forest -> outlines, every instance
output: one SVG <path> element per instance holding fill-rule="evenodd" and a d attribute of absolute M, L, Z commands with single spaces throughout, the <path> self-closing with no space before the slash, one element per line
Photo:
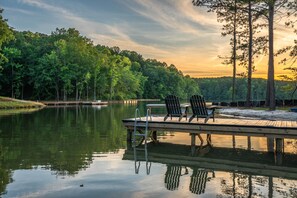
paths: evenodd
<path fill-rule="evenodd" d="M 119 100 L 135 98 L 148 98 L 163 99 L 166 95 L 173 94 L 178 96 L 182 99 L 187 99 L 194 94 L 203 94 L 207 100 L 216 101 L 230 101 L 232 97 L 232 77 L 210 78 L 198 78 L 194 79 L 187 75 L 186 76 L 173 65 L 169 65 L 154 59 L 146 59 L 140 54 L 134 51 L 122 50 L 117 47 L 110 47 L 99 45 L 94 45 L 91 40 L 83 36 L 76 30 L 72 28 L 66 30 L 62 28 L 54 31 L 49 35 L 38 33 L 34 33 L 27 31 L 23 32 L 13 31 L 14 39 L 3 45 L 3 53 L 7 60 L 2 64 L 2 68 L 0 74 L 0 87 L 1 95 L 20 99 L 43 100 Z M 290 81 L 276 81 L 276 98 L 288 99 L 292 99 L 292 88 L 295 86 Z M 266 83 L 266 79 L 253 79 L 252 86 L 252 100 L 265 100 Z M 237 79 L 235 100 L 245 100 L 247 89 L 247 78 L 242 77 Z"/>
<path fill-rule="evenodd" d="M 199 93 L 199 88 L 196 82 L 188 76 L 186 76 L 173 65 L 169 65 L 154 59 L 145 59 L 139 54 L 133 51 L 121 50 L 117 47 L 110 47 L 99 45 L 94 45 L 91 40 L 81 35 L 80 32 L 72 28 L 66 29 L 62 28 L 54 31 L 49 35 L 27 31 L 21 32 L 13 31 L 13 39 L 2 46 L 3 50 L 2 52 L 7 61 L 2 61 L 2 68 L 0 72 L 0 87 L 1 95 L 15 98 L 37 100 L 120 100 L 134 98 L 163 98 L 167 95 L 174 94 L 182 98 L 187 98 L 193 94 Z"/>
<path fill-rule="evenodd" d="M 232 85 L 233 81 L 232 77 L 222 77 L 218 78 L 196 78 L 195 80 L 199 85 L 201 93 L 208 101 L 219 102 L 230 102 L 232 97 Z M 283 100 L 288 99 L 286 100 L 296 99 L 296 94 L 293 94 L 293 89 L 295 86 L 292 81 L 279 80 L 275 80 L 276 94 L 276 100 Z M 251 89 L 251 97 L 252 101 L 265 101 L 266 93 L 266 88 L 267 80 L 259 78 L 253 78 Z M 247 83 L 248 79 L 243 77 L 237 78 L 236 85 L 236 93 L 234 101 L 245 101 L 246 99 L 247 87 Z"/>

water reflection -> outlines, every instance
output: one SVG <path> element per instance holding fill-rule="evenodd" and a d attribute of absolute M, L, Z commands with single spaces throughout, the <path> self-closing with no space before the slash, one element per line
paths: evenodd
<path fill-rule="evenodd" d="M 39 111 L 32 114 L 21 114 L 5 116 L 0 116 L 0 186 L 0 193 L 5 191 L 7 184 L 13 182 L 12 175 L 14 170 L 25 169 L 32 169 L 36 166 L 46 170 L 50 170 L 53 174 L 58 176 L 73 175 L 77 174 L 80 170 L 85 170 L 89 167 L 93 160 L 94 155 L 102 153 L 118 152 L 119 149 L 126 147 L 126 133 L 120 121 L 123 117 L 132 116 L 131 107 L 123 105 L 116 105 L 106 108 L 97 108 L 76 106 L 72 107 L 48 108 Z"/>
<path fill-rule="evenodd" d="M 212 136 L 212 147 L 203 147 L 196 156 L 191 157 L 190 140 L 189 134 L 173 133 L 163 133 L 163 137 L 159 134 L 159 143 L 148 143 L 147 158 L 143 151 L 137 151 L 137 161 L 135 158 L 133 149 L 127 148 L 126 139 L 126 130 L 123 126 L 121 119 L 129 117 L 133 117 L 136 106 L 122 105 L 113 105 L 100 108 L 89 107 L 70 107 L 48 108 L 34 113 L 0 116 L 0 197 L 101 197 L 153 197 L 213 197 L 297 197 L 297 179 L 297 158 L 296 153 L 297 144 L 296 140 L 285 140 L 285 152 L 282 165 L 276 165 L 273 154 L 267 153 L 267 139 L 251 138 L 251 145 L 245 137 L 235 137 L 235 146 L 233 146 L 232 137 Z M 139 106 L 143 114 L 145 106 Z"/>
<path fill-rule="evenodd" d="M 188 184 L 188 191 L 194 194 L 209 196 L 211 192 L 207 186 L 215 185 L 218 188 L 215 193 L 217 197 L 292 197 L 297 197 L 296 183 L 297 175 L 297 154 L 287 153 L 284 156 L 282 165 L 278 165 L 274 160 L 274 154 L 269 152 L 255 151 L 239 148 L 212 147 L 206 146 L 198 151 L 204 154 L 200 155 L 192 156 L 191 149 L 189 145 L 167 143 L 161 142 L 157 144 L 152 142 L 147 145 L 148 153 L 148 159 L 141 158 L 155 163 L 161 163 L 166 165 L 166 170 L 164 174 L 164 187 L 170 191 L 177 191 L 184 187 L 183 181 Z M 133 160 L 131 149 L 127 149 L 123 157 L 124 160 Z M 138 160 L 142 160 L 139 156 Z"/>

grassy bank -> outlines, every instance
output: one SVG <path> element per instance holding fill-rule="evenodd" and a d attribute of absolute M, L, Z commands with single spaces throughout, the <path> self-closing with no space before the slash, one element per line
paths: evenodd
<path fill-rule="evenodd" d="M 30 101 L 21 100 L 5 97 L 0 96 L 0 109 L 9 109 L 26 108 L 40 108 L 46 106 L 43 104 L 38 102 Z"/>

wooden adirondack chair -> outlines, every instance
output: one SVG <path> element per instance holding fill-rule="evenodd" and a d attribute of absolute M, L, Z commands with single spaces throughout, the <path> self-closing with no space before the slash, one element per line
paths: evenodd
<path fill-rule="evenodd" d="M 166 96 L 165 101 L 167 111 L 167 115 L 164 118 L 164 122 L 169 116 L 172 120 L 172 117 L 179 117 L 179 121 L 183 118 L 181 117 L 186 117 L 186 121 L 187 119 L 187 108 L 183 109 L 181 108 L 180 104 L 179 99 L 178 97 L 173 95 L 168 95 L 170 96 Z"/>
<path fill-rule="evenodd" d="M 198 118 L 205 118 L 205 119 L 204 123 L 208 123 L 207 122 L 210 117 L 213 117 L 213 121 L 215 121 L 215 117 L 214 116 L 215 112 L 215 108 L 207 108 L 206 105 L 205 101 L 203 97 L 204 96 L 197 95 L 193 95 L 192 97 L 191 95 L 190 102 L 193 114 L 190 118 L 189 121 L 190 123 L 193 119 L 193 118 L 197 117 L 197 122 L 198 120 Z"/>

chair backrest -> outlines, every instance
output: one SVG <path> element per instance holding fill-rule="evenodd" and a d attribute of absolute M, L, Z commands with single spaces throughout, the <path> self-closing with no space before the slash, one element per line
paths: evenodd
<path fill-rule="evenodd" d="M 167 112 L 170 115 L 181 115 L 182 113 L 180 105 L 179 98 L 177 96 L 173 95 L 168 95 L 167 97 L 166 95 L 165 101 Z"/>
<path fill-rule="evenodd" d="M 203 194 L 205 192 L 206 184 L 206 183 L 208 179 L 208 172 L 204 170 L 193 170 L 193 173 L 191 177 L 190 183 L 190 187 L 189 187 L 191 192 L 195 194 Z"/>
<path fill-rule="evenodd" d="M 167 171 L 166 171 L 164 180 L 165 186 L 167 189 L 173 191 L 173 190 L 177 190 L 179 186 L 181 173 L 182 169 L 182 167 L 181 166 L 167 165 Z"/>
<path fill-rule="evenodd" d="M 207 110 L 205 101 L 203 96 L 197 95 L 193 95 L 192 97 L 191 95 L 190 102 L 191 106 L 193 113 L 193 114 L 198 115 L 207 115 Z"/>

